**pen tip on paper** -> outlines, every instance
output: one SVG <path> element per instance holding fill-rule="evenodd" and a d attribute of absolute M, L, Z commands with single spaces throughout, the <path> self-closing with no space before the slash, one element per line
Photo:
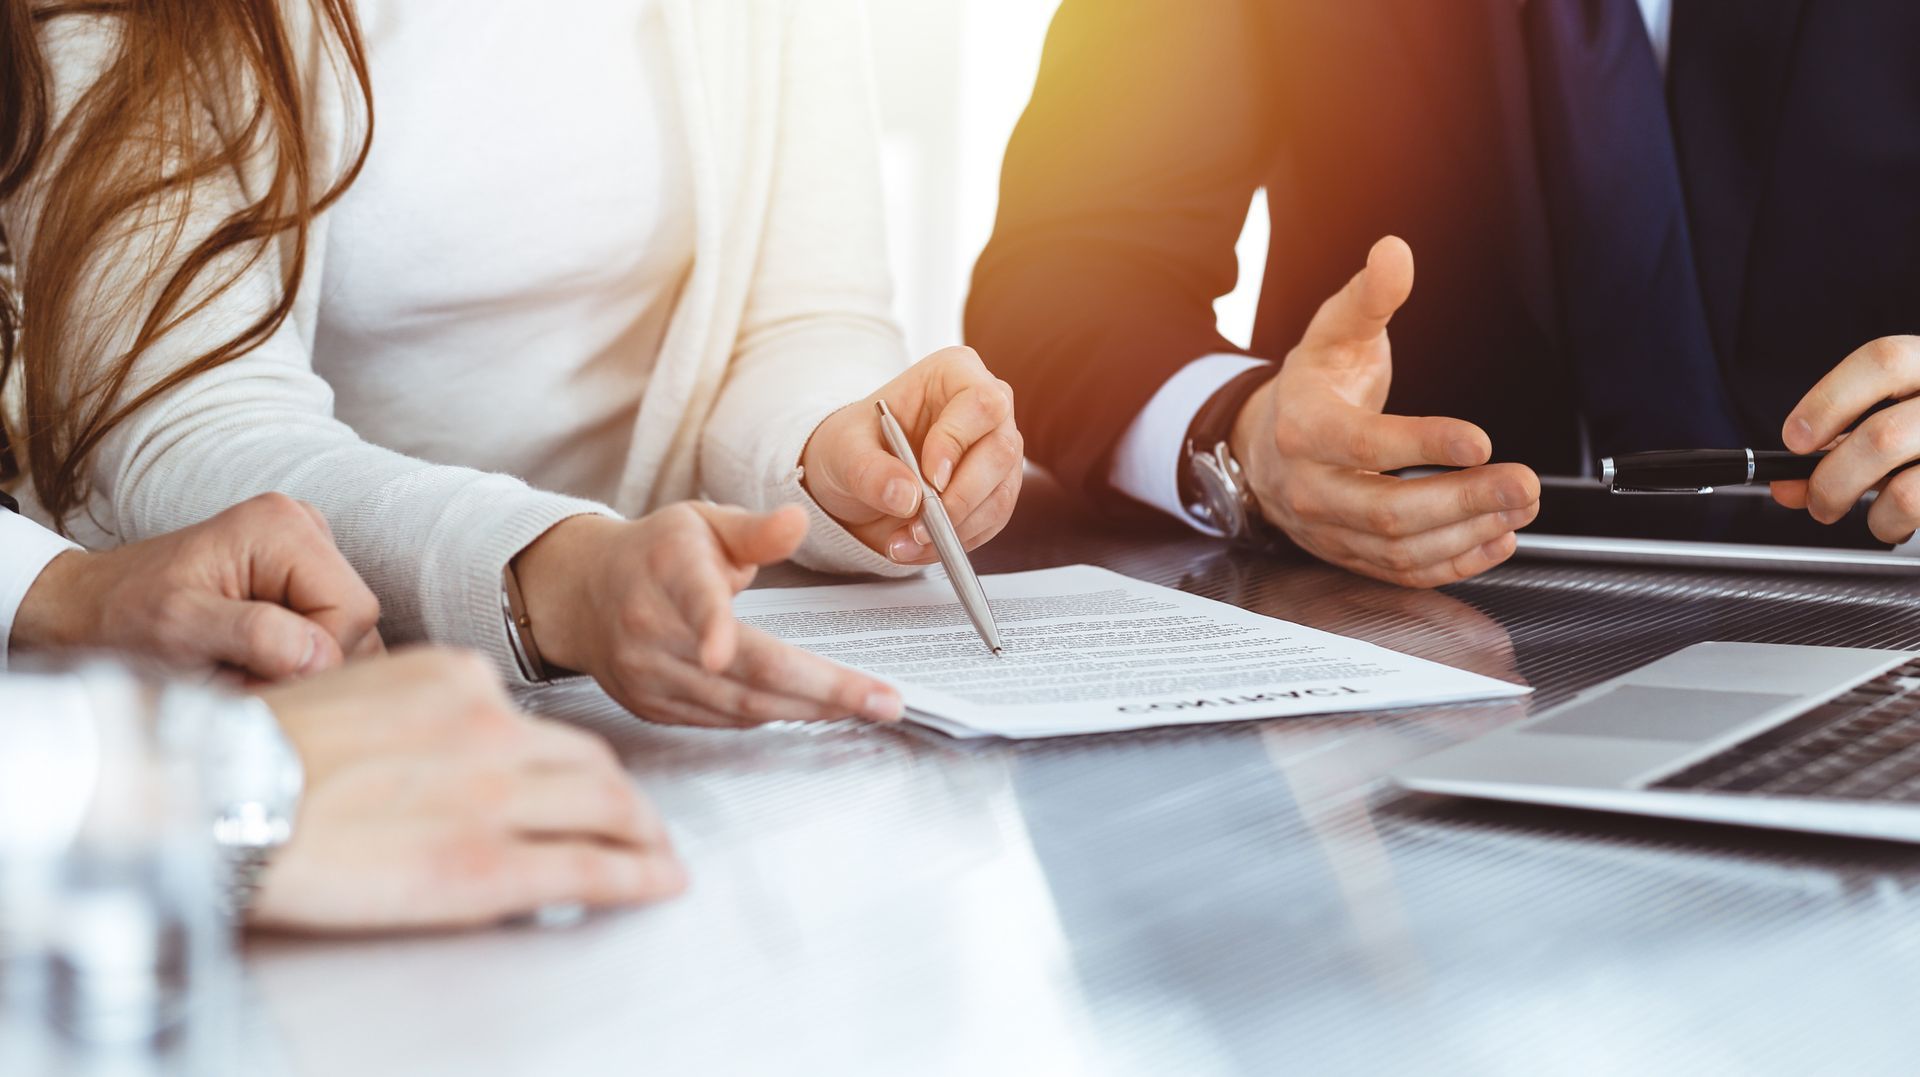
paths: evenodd
<path fill-rule="evenodd" d="M 991 648 L 992 657 L 999 658 L 1003 657 L 1003 650 L 999 647 L 995 647 Z"/>

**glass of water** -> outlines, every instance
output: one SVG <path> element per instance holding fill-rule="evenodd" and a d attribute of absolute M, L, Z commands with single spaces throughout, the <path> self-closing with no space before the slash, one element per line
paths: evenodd
<path fill-rule="evenodd" d="M 62 668 L 0 677 L 0 1072 L 94 1075 L 218 1074 L 234 1072 L 238 993 L 232 929 L 219 914 L 218 865 L 192 752 L 160 738 L 160 682 L 112 662 L 89 661 Z"/>

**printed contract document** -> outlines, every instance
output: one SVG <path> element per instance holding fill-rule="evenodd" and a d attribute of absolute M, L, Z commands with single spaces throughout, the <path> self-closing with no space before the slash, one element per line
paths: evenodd
<path fill-rule="evenodd" d="M 988 654 L 945 579 L 746 591 L 734 602 L 738 620 L 804 649 L 874 675 L 899 688 L 911 719 L 957 737 L 994 736 L 1022 738 L 1473 701 L 1525 695 L 1528 689 L 1086 565 L 982 577 L 1007 649 L 1000 659 Z"/>

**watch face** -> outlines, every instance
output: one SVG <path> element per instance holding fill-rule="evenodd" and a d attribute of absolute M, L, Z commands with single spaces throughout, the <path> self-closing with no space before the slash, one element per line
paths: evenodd
<path fill-rule="evenodd" d="M 182 731 L 190 736 L 200 778 L 212 814 L 215 840 L 225 849 L 274 848 L 288 839 L 304 782 L 301 760 L 281 731 L 272 710 L 256 699 L 187 698 L 181 707 L 198 704 L 200 720 Z"/>
<path fill-rule="evenodd" d="M 291 835 L 291 814 L 275 810 L 260 801 L 245 801 L 227 805 L 216 818 L 214 824 L 215 843 L 224 848 L 269 849 L 285 843 Z"/>
<path fill-rule="evenodd" d="M 1199 497 L 1201 514 L 1208 523 L 1229 537 L 1240 537 L 1247 533 L 1247 522 L 1239 488 L 1218 459 L 1213 454 L 1195 454 L 1192 458 L 1192 475 Z"/>

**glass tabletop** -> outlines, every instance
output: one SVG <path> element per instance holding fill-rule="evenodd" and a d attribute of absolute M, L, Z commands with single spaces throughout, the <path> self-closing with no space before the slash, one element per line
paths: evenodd
<path fill-rule="evenodd" d="M 1400 763 L 1518 719 L 1592 684 L 1691 643 L 1726 639 L 1920 649 L 1920 582 L 1516 563 L 1440 592 L 1400 591 L 1286 554 L 1231 550 L 1164 522 L 1091 518 L 1056 488 L 1035 483 L 1011 529 L 977 557 L 983 573 L 1086 562 L 1537 688 L 1525 701 L 1026 742 L 957 742 L 926 731 L 841 724 L 716 733 L 645 725 L 581 688 L 550 689 L 532 704 L 605 732 L 670 819 L 694 880 L 688 895 L 668 905 L 595 916 L 571 927 L 354 942 L 256 941 L 250 948 L 254 1026 L 262 1067 L 308 1073 L 1328 1074 L 1333 1073 L 1908 1073 L 1920 1066 L 1920 848 L 1444 799 L 1397 792 L 1380 775 Z M 768 586 L 817 581 L 785 569 Z"/>

